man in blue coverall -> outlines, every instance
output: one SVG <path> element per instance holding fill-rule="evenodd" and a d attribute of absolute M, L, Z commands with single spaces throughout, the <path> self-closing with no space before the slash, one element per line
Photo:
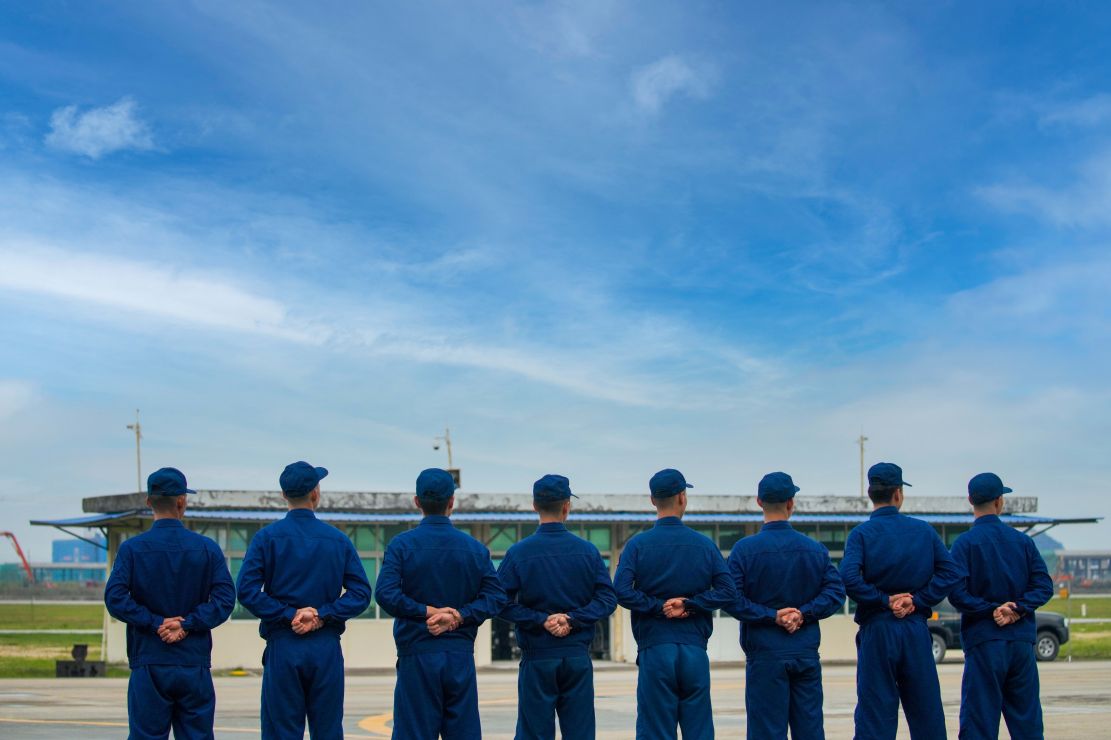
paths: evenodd
<path fill-rule="evenodd" d="M 303 739 L 306 715 L 312 740 L 331 740 L 343 737 L 344 670 L 340 640 L 346 621 L 363 613 L 369 605 L 372 591 L 362 564 L 351 541 L 339 529 L 318 519 L 314 512 L 320 502 L 320 482 L 329 472 L 301 461 L 288 465 L 280 476 L 280 485 L 289 509 L 284 518 L 261 529 L 252 539 L 238 575 L 238 597 L 243 606 L 260 619 L 259 634 L 266 640 L 261 705 L 262 736 L 269 740 Z"/>
<path fill-rule="evenodd" d="M 654 527 L 631 538 L 623 550 L 614 581 L 619 604 L 631 612 L 632 629 L 638 648 L 638 668 L 636 737 L 640 740 L 675 740 L 679 725 L 684 740 L 706 740 L 714 737 L 710 691 L 710 677 L 707 643 L 713 628 L 712 612 L 729 606 L 736 600 L 736 589 L 725 562 L 714 541 L 682 524 L 681 518 L 687 507 L 687 488 L 691 487 L 679 471 L 665 468 L 650 479 L 651 501 L 659 516 Z"/>
<path fill-rule="evenodd" d="M 893 463 L 877 463 L 868 470 L 868 494 L 874 506 L 870 519 L 854 528 L 848 536 L 840 569 L 847 595 L 858 603 L 855 619 L 858 624 L 857 703 L 855 714 L 857 740 L 893 740 L 896 736 L 900 701 L 913 740 L 943 740 L 946 736 L 945 720 L 929 631 L 925 622 L 932 614 L 932 607 L 946 597 L 964 575 L 930 524 L 899 513 L 904 500 L 902 469 Z"/>
<path fill-rule="evenodd" d="M 962 613 L 961 632 L 965 659 L 960 716 L 960 737 L 974 740 L 998 738 L 1001 712 L 1012 739 L 1039 740 L 1044 736 L 1034 644 L 1036 640 L 1035 610 L 1053 597 L 1053 583 L 1046 566 L 1032 539 L 1003 523 L 999 517 L 1004 507 L 1003 495 L 1012 492 L 996 474 L 984 472 L 972 478 L 968 485 L 969 500 L 974 508 L 975 522 L 969 531 L 959 536 L 952 547 L 953 558 L 968 574 L 950 595 L 950 602 Z"/>
<path fill-rule="evenodd" d="M 485 545 L 455 528 L 449 518 L 454 506 L 455 481 L 447 471 L 433 468 L 422 471 L 417 478 L 415 504 L 425 514 L 418 527 L 398 535 L 389 542 L 377 580 L 376 601 L 395 619 L 394 634 L 398 657 L 394 705 L 393 739 L 400 740 L 480 740 L 482 734 L 478 709 L 476 676 L 473 651 L 479 624 L 498 615 L 507 601 Z"/>
<path fill-rule="evenodd" d="M 741 621 L 741 644 L 746 656 L 747 737 L 751 740 L 785 740 L 789 726 L 793 740 L 823 740 L 823 694 L 819 654 L 820 634 L 819 621 L 839 611 L 844 601 L 845 589 L 824 545 L 792 529 L 788 521 L 794 510 L 794 495 L 800 490 L 787 473 L 775 472 L 764 476 L 758 485 L 757 503 L 763 510 L 764 524 L 760 533 L 737 541 L 727 561 L 739 595 L 727 611 Z"/>
<path fill-rule="evenodd" d="M 131 670 L 127 698 L 131 740 L 168 739 L 171 729 L 178 740 L 213 738 L 215 699 L 210 667 L 212 645 L 211 630 L 227 620 L 234 606 L 235 590 L 223 554 L 216 543 L 183 527 L 187 494 L 192 494 L 185 477 L 177 468 L 161 468 L 148 477 L 148 501 L 154 520 L 150 530 L 121 542 L 105 590 L 105 605 L 112 616 L 126 624 L 127 653 Z"/>
<path fill-rule="evenodd" d="M 497 573 L 510 599 L 500 616 L 514 623 L 523 658 L 519 666 L 517 740 L 555 740 L 555 717 L 558 713 L 561 737 L 578 740 L 594 740 L 595 723 L 592 663 L 589 651 L 597 623 L 612 614 L 616 607 L 616 597 L 605 562 L 594 545 L 570 533 L 564 524 L 570 512 L 572 494 L 567 477 L 547 474 L 533 484 L 533 504 L 542 522 L 536 532 L 510 547 Z"/>

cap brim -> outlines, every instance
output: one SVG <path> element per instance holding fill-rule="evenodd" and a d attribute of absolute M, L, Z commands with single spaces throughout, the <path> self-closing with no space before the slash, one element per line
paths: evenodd
<path fill-rule="evenodd" d="M 318 479 L 322 479 L 328 476 L 329 472 L 326 468 L 320 467 L 313 467 L 317 475 Z"/>
<path fill-rule="evenodd" d="M 909 487 L 914 487 L 909 483 L 904 481 L 899 485 Z"/>
<path fill-rule="evenodd" d="M 1013 489 L 1008 487 L 1004 487 L 1001 489 L 1001 493 L 1004 494 L 1013 492 Z"/>
<path fill-rule="evenodd" d="M 692 488 L 694 487 L 693 484 L 686 483 L 685 486 L 687 488 Z"/>
<path fill-rule="evenodd" d="M 185 490 L 186 495 L 187 494 L 197 494 L 196 490 L 187 488 Z"/>

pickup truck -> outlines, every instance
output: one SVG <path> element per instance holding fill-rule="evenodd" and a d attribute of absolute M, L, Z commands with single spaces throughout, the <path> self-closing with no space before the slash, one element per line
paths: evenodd
<path fill-rule="evenodd" d="M 928 622 L 928 626 L 933 642 L 932 646 L 935 663 L 939 663 L 943 660 L 947 649 L 961 649 L 960 622 L 960 614 L 946 600 L 938 604 Z M 1036 622 L 1036 633 L 1035 652 L 1037 661 L 1052 661 L 1056 659 L 1060 646 L 1069 641 L 1069 629 L 1064 615 L 1058 613 L 1039 610 L 1035 612 Z"/>

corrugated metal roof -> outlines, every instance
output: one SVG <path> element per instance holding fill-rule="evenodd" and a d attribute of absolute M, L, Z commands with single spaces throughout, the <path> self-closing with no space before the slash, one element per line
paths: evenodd
<path fill-rule="evenodd" d="M 350 523 L 406 523 L 419 521 L 423 516 L 416 511 L 409 513 L 318 512 L 317 516 L 324 521 Z M 188 513 L 188 518 L 197 521 L 232 521 L 265 522 L 275 521 L 286 516 L 284 511 L 262 510 L 206 511 L 201 510 Z M 132 517 L 149 518 L 151 514 L 146 509 L 112 514 L 103 514 L 59 520 L 32 520 L 31 525 L 54 526 L 93 527 Z M 457 512 L 452 515 L 453 520 L 460 523 L 495 522 L 536 522 L 536 514 L 523 512 L 489 512 L 473 513 Z M 630 513 L 572 513 L 569 520 L 579 522 L 652 523 L 657 516 L 650 512 Z M 693 524 L 740 524 L 762 522 L 762 514 L 692 514 L 684 515 L 684 521 Z M 869 519 L 867 514 L 797 514 L 792 517 L 794 523 L 834 523 L 855 524 Z M 1060 523 L 1088 523 L 1098 521 L 1098 518 L 1072 519 L 1025 515 L 1005 514 L 1000 517 L 1004 522 L 1015 526 Z M 917 514 L 912 517 L 935 524 L 970 524 L 973 520 L 972 514 Z"/>

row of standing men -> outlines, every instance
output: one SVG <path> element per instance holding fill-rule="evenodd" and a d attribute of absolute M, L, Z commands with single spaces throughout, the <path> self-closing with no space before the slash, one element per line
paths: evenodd
<path fill-rule="evenodd" d="M 574 495 L 565 476 L 545 475 L 532 488 L 539 529 L 510 548 L 496 572 L 486 546 L 451 525 L 456 485 L 448 472 L 428 468 L 417 479 L 415 503 L 424 515 L 419 526 L 390 540 L 374 589 L 376 602 L 393 617 L 397 657 L 393 738 L 475 740 L 482 737 L 473 650 L 479 624 L 498 615 L 513 622 L 521 650 L 517 738 L 554 739 L 557 718 L 564 739 L 588 740 L 596 735 L 590 646 L 596 625 L 621 605 L 630 611 L 638 658 L 636 738 L 700 740 L 714 737 L 707 646 L 716 609 L 738 618 L 746 665 L 747 736 L 762 738 L 824 738 L 819 621 L 841 610 L 846 594 L 858 604 L 856 738 L 895 738 L 900 704 L 914 740 L 946 738 L 941 693 L 925 619 L 946 595 L 961 614 L 965 661 L 960 710 L 961 738 L 997 738 L 1002 714 L 1012 738 L 1043 738 L 1033 612 L 1052 596 L 1052 580 L 1031 539 L 1000 521 L 1006 487 L 994 473 L 977 474 L 968 484 L 976 522 L 948 551 L 930 524 L 899 514 L 907 484 L 898 465 L 880 462 L 868 470 L 872 517 L 849 532 L 839 570 L 823 545 L 793 530 L 789 523 L 798 489 L 786 473 L 771 473 L 759 481 L 757 499 L 766 520 L 760 534 L 738 541 L 726 562 L 712 540 L 682 524 L 690 485 L 677 469 L 661 470 L 648 483 L 658 522 L 626 543 L 613 580 L 597 548 L 564 527 Z M 155 520 L 150 530 L 121 543 L 105 592 L 106 607 L 127 626 L 130 738 L 213 738 L 215 695 L 210 673 L 211 631 L 229 617 L 236 598 L 259 619 L 264 640 L 261 722 L 263 738 L 301 739 L 307 722 L 313 739 L 343 738 L 343 657 L 339 641 L 347 621 L 366 611 L 373 591 L 350 539 L 314 515 L 326 469 L 299 462 L 287 466 L 279 479 L 290 512 L 253 537 L 234 585 L 217 543 L 182 527 L 189 490 L 182 472 L 163 467 L 148 478 L 148 498 Z"/>

